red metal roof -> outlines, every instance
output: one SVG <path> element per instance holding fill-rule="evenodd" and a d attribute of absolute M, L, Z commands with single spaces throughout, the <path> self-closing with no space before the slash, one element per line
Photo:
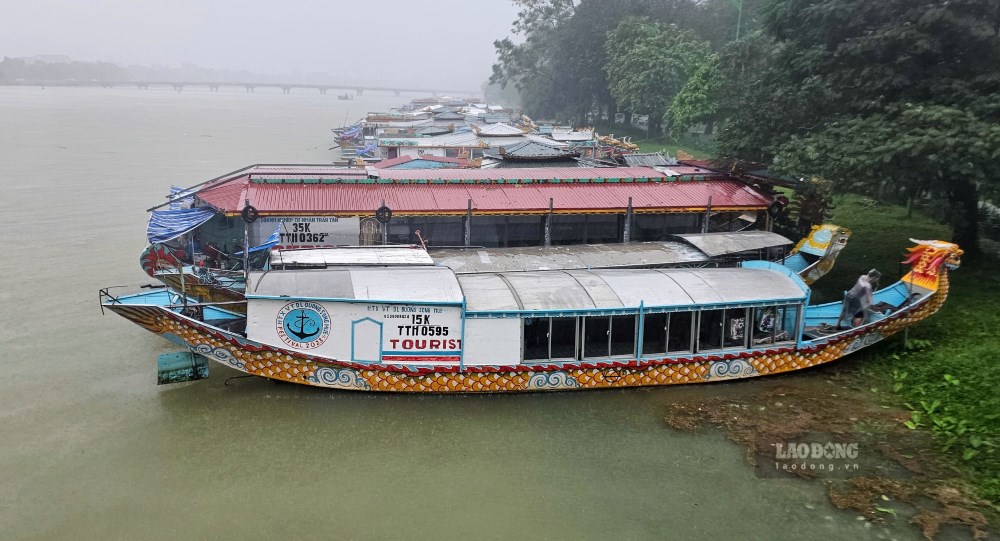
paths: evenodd
<path fill-rule="evenodd" d="M 551 180 L 555 179 L 562 180 L 624 179 L 631 180 L 638 178 L 647 179 L 665 179 L 668 175 L 647 167 L 625 167 L 603 168 L 569 167 L 553 167 L 549 168 L 508 168 L 405 170 L 386 169 L 379 171 L 379 179 L 407 181 L 428 179 L 435 180 L 511 181 L 511 179 Z"/>
<path fill-rule="evenodd" d="M 200 199 L 226 213 L 237 214 L 243 208 L 245 198 L 262 213 L 278 215 L 296 214 L 371 215 L 384 201 L 397 215 L 416 214 L 464 214 L 471 198 L 475 212 L 513 214 L 546 212 L 552 197 L 554 210 L 561 212 L 613 212 L 625 209 L 631 196 L 635 211 L 678 211 L 686 209 L 705 209 L 711 196 L 713 209 L 749 210 L 766 208 L 771 199 L 736 181 L 716 180 L 700 182 L 607 183 L 591 184 L 461 184 L 430 185 L 418 184 L 265 184 L 242 181 L 208 189 L 198 194 Z"/>

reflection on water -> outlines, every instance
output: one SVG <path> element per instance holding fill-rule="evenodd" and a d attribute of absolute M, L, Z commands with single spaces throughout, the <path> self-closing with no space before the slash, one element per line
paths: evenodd
<path fill-rule="evenodd" d="M 102 318 L 96 302 L 98 287 L 148 283 L 138 264 L 148 207 L 160 202 L 171 184 L 190 185 L 251 163 L 329 162 L 330 128 L 404 99 L 367 94 L 349 102 L 319 95 L 117 89 L 0 88 L 0 249 L 0 313 L 4 376 L 0 381 L 0 536 L 4 538 L 416 538 L 722 538 L 791 539 L 890 535 L 828 505 L 822 486 L 793 479 L 757 479 L 739 449 L 717 432 L 679 433 L 664 427 L 662 405 L 672 393 L 719 393 L 756 383 L 621 391 L 500 396 L 403 396 L 335 392 L 252 379 L 225 380 L 238 373 L 214 364 L 208 381 L 164 387 L 155 386 L 155 355 L 172 350 L 168 343 L 111 314 Z M 916 538 L 915 531 L 892 531 L 894 538 Z"/>

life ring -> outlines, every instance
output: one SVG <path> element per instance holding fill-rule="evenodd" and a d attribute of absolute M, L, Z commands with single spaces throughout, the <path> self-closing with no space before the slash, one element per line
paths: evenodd
<path fill-rule="evenodd" d="M 784 209 L 784 205 L 779 201 L 773 201 L 767 208 L 767 212 L 770 217 L 775 217 Z"/>
<path fill-rule="evenodd" d="M 259 213 L 257 209 L 251 205 L 247 205 L 242 209 L 241 214 L 242 219 L 247 223 L 252 223 L 256 221 L 259 217 Z"/>

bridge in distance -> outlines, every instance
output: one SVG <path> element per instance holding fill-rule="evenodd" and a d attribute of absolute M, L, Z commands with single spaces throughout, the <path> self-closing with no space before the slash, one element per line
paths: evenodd
<path fill-rule="evenodd" d="M 222 87 L 244 88 L 246 92 L 254 92 L 256 88 L 279 88 L 286 94 L 291 93 L 292 89 L 314 89 L 325 95 L 328 90 L 349 90 L 361 95 L 367 91 L 393 92 L 397 96 L 404 92 L 437 95 L 441 94 L 478 95 L 482 92 L 478 90 L 438 88 L 426 88 L 345 84 L 272 83 L 244 82 L 165 81 L 142 81 L 138 80 L 120 81 L 83 81 L 75 80 L 53 81 L 38 81 L 19 80 L 15 81 L 0 81 L 0 86 L 73 87 L 97 87 L 108 88 L 133 86 L 140 89 L 155 87 L 174 88 L 178 93 L 187 87 L 196 87 L 207 88 L 211 91 L 217 91 Z"/>

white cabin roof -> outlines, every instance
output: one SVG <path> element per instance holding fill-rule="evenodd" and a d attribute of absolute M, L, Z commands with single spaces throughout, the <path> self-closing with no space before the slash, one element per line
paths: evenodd
<path fill-rule="evenodd" d="M 251 272 L 247 299 L 261 298 L 286 297 L 290 300 L 299 299 L 345 299 L 400 302 L 434 302 L 462 304 L 463 294 L 455 275 L 450 269 L 439 267 L 411 267 L 402 268 L 392 267 L 345 267 L 321 269 Z"/>
<path fill-rule="evenodd" d="M 759 268 L 685 269 L 608 269 L 456 274 L 449 268 L 428 266 L 391 267 L 335 267 L 324 269 L 284 270 L 251 272 L 247 299 L 273 298 L 381 301 L 400 303 L 429 302 L 462 304 L 464 298 L 470 312 L 503 312 L 529 310 L 551 310 L 558 311 L 633 308 L 681 307 L 778 301 L 804 302 L 808 290 L 799 280 L 779 271 Z"/>
<path fill-rule="evenodd" d="M 527 271 L 656 266 L 707 261 L 708 257 L 690 245 L 674 241 L 578 245 L 539 247 L 491 248 L 431 248 L 428 253 L 436 265 L 449 267 L 459 274 L 491 272 Z"/>
<path fill-rule="evenodd" d="M 469 274 L 458 275 L 458 281 L 466 295 L 467 309 L 471 311 L 568 310 L 634 308 L 642 304 L 646 307 L 679 307 L 697 305 L 747 303 L 775 300 L 805 301 L 806 292 L 797 281 L 779 272 L 762 269 L 725 268 L 721 269 L 611 269 Z"/>
<path fill-rule="evenodd" d="M 411 265 L 426 266 L 434 265 L 434 261 L 423 248 L 412 246 L 360 246 L 316 249 L 272 250 L 270 257 L 270 267 L 312 267 L 335 266 L 363 266 L 367 265 L 386 266 Z"/>

